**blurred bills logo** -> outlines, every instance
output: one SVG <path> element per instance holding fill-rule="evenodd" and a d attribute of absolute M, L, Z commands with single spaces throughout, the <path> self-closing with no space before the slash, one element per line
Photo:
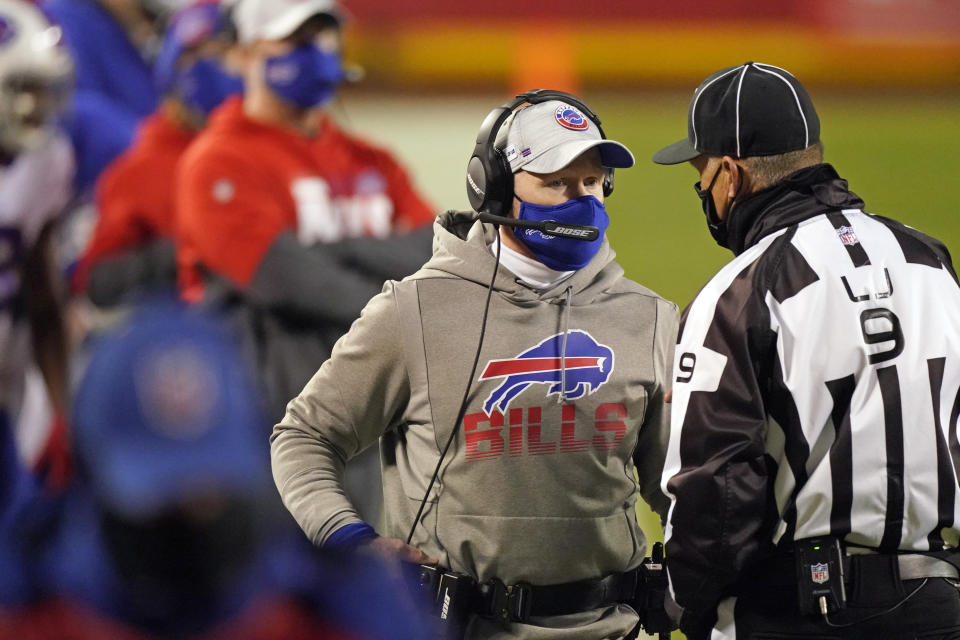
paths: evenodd
<path fill-rule="evenodd" d="M 266 79 L 269 83 L 281 86 L 287 86 L 292 84 L 299 78 L 301 71 L 299 64 L 293 61 L 278 59 L 271 59 L 265 70 L 266 75 Z"/>
<path fill-rule="evenodd" d="M 819 563 L 811 565 L 811 578 L 814 583 L 823 584 L 829 580 L 829 569 L 827 564 Z"/>
<path fill-rule="evenodd" d="M 842 226 L 836 229 L 839 238 L 843 244 L 848 246 L 857 244 L 859 241 L 852 227 L 848 226 Z"/>
<path fill-rule="evenodd" d="M 582 113 L 574 107 L 565 104 L 561 104 L 556 110 L 555 115 L 557 122 L 564 127 L 576 131 L 583 131 L 587 129 L 589 125 L 588 121 Z"/>
<path fill-rule="evenodd" d="M 12 20 L 6 16 L 0 14 L 0 45 L 4 45 L 13 39 L 16 34 L 16 29 Z"/>
<path fill-rule="evenodd" d="M 563 359 L 561 353 L 564 333 L 555 334 L 513 358 L 489 361 L 480 376 L 480 380 L 503 379 L 485 400 L 483 407 L 488 416 L 494 409 L 505 413 L 512 400 L 532 384 L 548 384 L 547 396 L 562 393 L 568 399 L 576 399 L 592 393 L 607 382 L 614 366 L 614 353 L 610 348 L 597 342 L 589 333 L 576 329 L 567 333 L 566 346 Z"/>

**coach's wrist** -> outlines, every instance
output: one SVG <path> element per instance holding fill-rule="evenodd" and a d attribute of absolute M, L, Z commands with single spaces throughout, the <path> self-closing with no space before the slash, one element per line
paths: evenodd
<path fill-rule="evenodd" d="M 355 551 L 361 546 L 379 537 L 373 527 L 365 522 L 359 522 L 345 525 L 334 532 L 323 544 L 324 549 L 339 551 Z"/>

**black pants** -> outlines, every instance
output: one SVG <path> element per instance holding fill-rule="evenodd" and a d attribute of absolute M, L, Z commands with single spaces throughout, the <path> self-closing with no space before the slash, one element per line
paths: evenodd
<path fill-rule="evenodd" d="M 847 586 L 847 608 L 828 616 L 829 623 L 821 616 L 801 615 L 798 611 L 795 587 L 769 586 L 750 590 L 738 596 L 733 611 L 737 639 L 847 639 L 880 640 L 887 639 L 960 640 L 960 590 L 953 580 L 934 578 L 901 581 L 853 578 Z M 907 600 L 888 613 L 882 613 L 895 606 L 909 595 Z M 722 614 L 717 626 L 723 625 Z"/>

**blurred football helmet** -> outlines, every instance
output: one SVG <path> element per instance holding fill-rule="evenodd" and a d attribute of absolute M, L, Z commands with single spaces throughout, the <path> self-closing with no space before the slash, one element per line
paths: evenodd
<path fill-rule="evenodd" d="M 72 84 L 73 62 L 62 43 L 62 30 L 50 22 L 36 6 L 24 0 L 0 0 L 0 147 L 10 155 L 41 146 L 52 135 L 56 118 L 66 105 Z"/>

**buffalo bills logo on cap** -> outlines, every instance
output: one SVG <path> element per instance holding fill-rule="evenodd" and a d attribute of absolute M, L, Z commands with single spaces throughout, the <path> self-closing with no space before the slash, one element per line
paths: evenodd
<path fill-rule="evenodd" d="M 16 31 L 14 24 L 8 17 L 0 15 L 0 46 L 4 45 L 14 38 Z"/>
<path fill-rule="evenodd" d="M 550 337 L 513 358 L 489 361 L 480 376 L 480 380 L 504 378 L 498 387 L 491 392 L 484 403 L 484 410 L 488 415 L 495 409 L 505 412 L 513 399 L 532 384 L 541 383 L 550 384 L 546 395 L 560 394 L 562 389 L 566 398 L 575 399 L 594 392 L 607 381 L 614 367 L 614 354 L 611 348 L 599 343 L 587 332 L 575 330 L 567 334 L 565 355 L 563 361 L 566 375 L 562 375 L 560 351 L 563 339 L 562 332 Z"/>
<path fill-rule="evenodd" d="M 143 356 L 136 362 L 134 371 L 135 389 L 143 416 L 149 426 L 165 437 L 186 440 L 195 440 L 214 427 L 214 409 L 221 390 L 216 370 L 202 352 L 189 342 L 182 344 L 168 344 L 154 349 Z"/>
<path fill-rule="evenodd" d="M 571 106 L 562 103 L 556 110 L 555 115 L 557 122 L 564 127 L 576 131 L 583 131 L 587 129 L 589 125 L 587 118 L 578 110 Z"/>

